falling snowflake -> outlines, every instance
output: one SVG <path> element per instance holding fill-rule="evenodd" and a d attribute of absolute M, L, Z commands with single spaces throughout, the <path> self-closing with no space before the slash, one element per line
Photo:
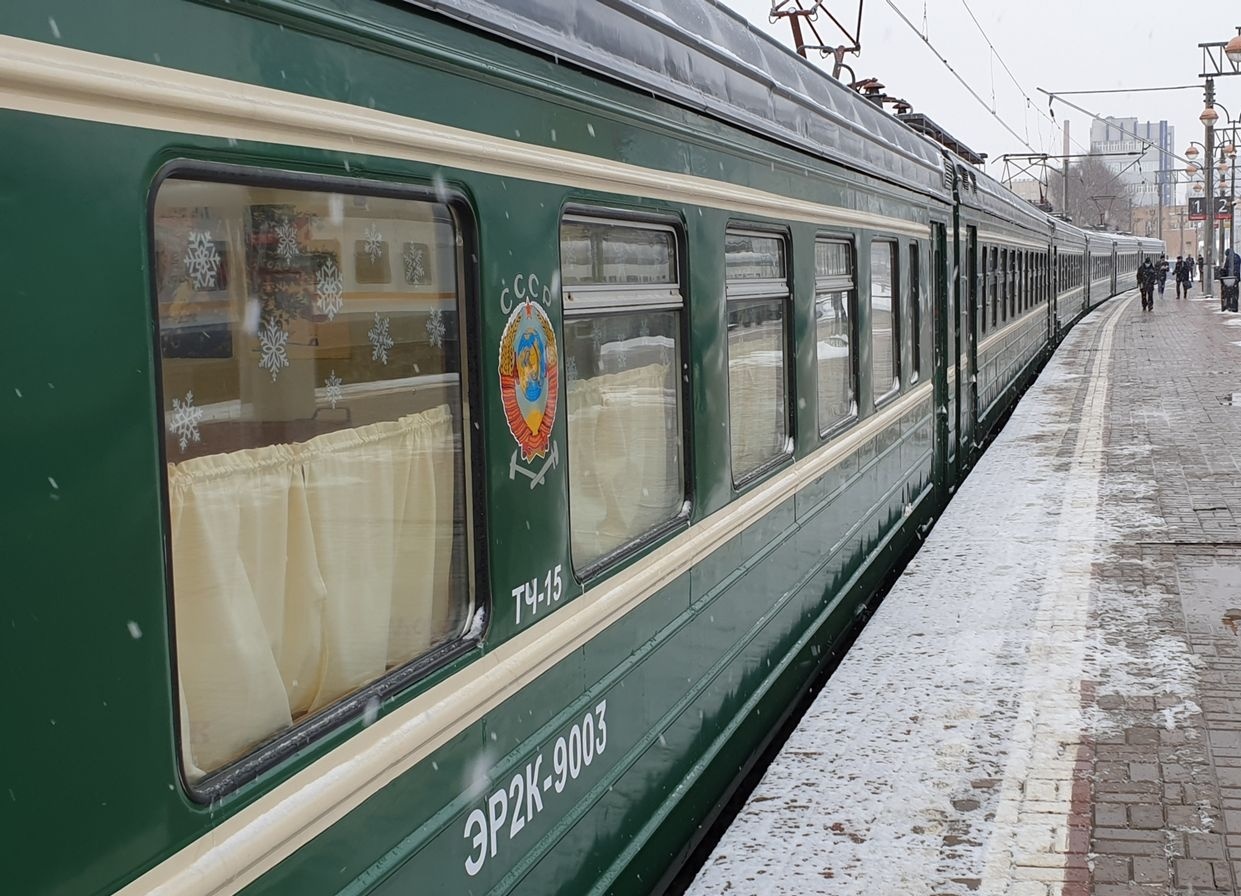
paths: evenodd
<path fill-rule="evenodd" d="M 342 381 L 336 374 L 334 369 L 332 369 L 329 377 L 325 381 L 327 397 L 333 410 L 335 410 L 339 401 L 342 400 Z"/>
<path fill-rule="evenodd" d="M 367 334 L 372 348 L 372 359 L 380 361 L 385 366 L 388 362 L 388 353 L 394 344 L 390 331 L 390 318 L 381 318 L 377 311 L 374 315 L 374 324 Z"/>
<path fill-rule="evenodd" d="M 426 323 L 426 328 L 431 346 L 442 347 L 444 343 L 444 339 L 446 332 L 446 327 L 443 319 L 443 315 L 441 309 L 433 309 Z"/>
<path fill-rule="evenodd" d="M 426 262 L 426 248 L 423 244 L 405 243 L 402 255 L 405 279 L 408 284 L 422 285 L 429 281 Z"/>
<path fill-rule="evenodd" d="M 203 416 L 203 410 L 193 405 L 193 394 L 190 390 L 186 395 L 184 401 L 174 398 L 172 402 L 173 410 L 168 421 L 168 431 L 179 438 L 179 447 L 183 453 L 191 442 L 196 443 L 202 441 L 198 425 Z"/>
<path fill-rule="evenodd" d="M 288 347 L 289 334 L 280 325 L 277 320 L 269 317 L 259 333 L 259 338 L 261 353 L 259 368 L 269 370 L 273 382 L 277 379 L 280 369 L 289 366 Z"/>
<path fill-rule="evenodd" d="M 221 260 L 209 231 L 201 231 L 191 230 L 189 236 L 184 262 L 189 276 L 196 290 L 212 290 L 217 288 L 217 278 Z"/>
<path fill-rule="evenodd" d="M 320 313 L 326 314 L 329 320 L 333 320 L 343 307 L 343 288 L 341 274 L 335 261 L 329 257 L 320 267 L 317 273 L 316 286 L 317 293 L 316 310 Z"/>
<path fill-rule="evenodd" d="M 290 263 L 294 257 L 300 254 L 300 247 L 298 243 L 296 228 L 286 218 L 275 228 L 278 239 L 276 254 L 282 258 L 286 264 Z"/>
<path fill-rule="evenodd" d="M 367 225 L 363 235 L 364 237 L 364 245 L 363 250 L 372 263 L 376 262 L 379 258 L 383 251 L 383 237 L 381 232 L 372 223 Z"/>

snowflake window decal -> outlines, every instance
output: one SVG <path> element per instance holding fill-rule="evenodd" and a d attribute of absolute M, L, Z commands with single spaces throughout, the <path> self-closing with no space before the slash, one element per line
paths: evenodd
<path fill-rule="evenodd" d="M 406 283 L 414 285 L 424 285 L 430 282 L 427 267 L 426 248 L 423 244 L 411 243 L 405 243 L 402 255 L 403 264 Z"/>
<path fill-rule="evenodd" d="M 295 226 L 286 218 L 275 229 L 278 241 L 276 253 L 286 264 L 290 263 L 301 251 Z"/>
<path fill-rule="evenodd" d="M 191 442 L 197 443 L 201 441 L 199 425 L 204 413 L 202 409 L 193 405 L 193 391 L 187 391 L 184 401 L 173 398 L 172 403 L 173 409 L 167 424 L 168 429 L 171 434 L 178 437 L 180 450 L 184 453 Z"/>
<path fill-rule="evenodd" d="M 383 235 L 373 223 L 369 223 L 365 229 L 363 234 L 364 240 L 363 250 L 373 264 L 377 262 L 383 251 Z"/>
<path fill-rule="evenodd" d="M 333 320 L 343 307 L 343 287 L 341 273 L 334 259 L 329 258 L 318 269 L 316 280 L 316 290 L 317 294 L 316 309 L 319 313 L 326 314 L 329 320 Z"/>
<path fill-rule="evenodd" d="M 334 369 L 332 369 L 329 376 L 324 382 L 325 384 L 327 397 L 333 410 L 337 408 L 338 402 L 342 400 L 342 381 L 337 375 Z"/>
<path fill-rule="evenodd" d="M 213 290 L 217 288 L 218 276 L 221 259 L 209 231 L 190 230 L 184 262 L 188 274 L 196 290 Z"/>
<path fill-rule="evenodd" d="M 446 326 L 443 317 L 443 312 L 439 309 L 432 309 L 426 323 L 426 329 L 430 343 L 433 347 L 442 348 L 444 344 L 444 340 L 446 333 Z"/>
<path fill-rule="evenodd" d="M 259 333 L 259 339 L 261 355 L 258 367 L 269 371 L 273 382 L 275 382 L 281 369 L 289 366 L 288 347 L 289 334 L 279 323 L 276 319 L 269 317 Z"/>
<path fill-rule="evenodd" d="M 374 324 L 367 334 L 369 340 L 372 347 L 372 360 L 376 360 L 386 366 L 389 359 L 389 351 L 394 345 L 390 329 L 390 318 L 386 317 L 381 318 L 378 312 L 374 313 Z"/>

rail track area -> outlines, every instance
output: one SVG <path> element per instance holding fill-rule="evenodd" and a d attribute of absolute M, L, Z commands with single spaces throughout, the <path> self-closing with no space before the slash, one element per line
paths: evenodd
<path fill-rule="evenodd" d="M 1107 303 L 1075 328 L 1025 397 L 786 744 L 687 891 L 694 896 L 758 894 L 998 894 L 1038 896 L 1237 892 L 1241 866 L 1241 396 L 1241 324 L 1241 316 L 1222 313 L 1196 290 L 1190 301 L 1166 296 L 1147 314 L 1133 292 Z"/>

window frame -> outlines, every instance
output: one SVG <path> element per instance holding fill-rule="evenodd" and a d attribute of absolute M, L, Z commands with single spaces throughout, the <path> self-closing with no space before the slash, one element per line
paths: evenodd
<path fill-rule="evenodd" d="M 450 185 L 397 181 L 302 172 L 290 160 L 285 168 L 266 167 L 287 161 L 267 158 L 264 164 L 245 165 L 179 157 L 158 169 L 147 188 L 144 248 L 148 265 L 147 281 L 154 397 L 160 431 L 151 433 L 156 442 L 158 493 L 166 612 L 169 626 L 168 650 L 173 740 L 176 770 L 183 792 L 197 805 L 208 805 L 254 783 L 260 776 L 299 754 L 308 754 L 309 762 L 324 749 L 324 740 L 335 734 L 347 740 L 358 733 L 345 731 L 365 715 L 369 706 L 415 692 L 419 684 L 433 685 L 437 674 L 468 658 L 484 640 L 495 611 L 489 586 L 488 525 L 485 504 L 485 462 L 481 431 L 474 425 L 476 409 L 482 407 L 480 357 L 465 347 L 476 343 L 481 333 L 480 307 L 481 279 L 477 263 L 470 260 L 478 257 L 478 219 L 465 191 Z M 395 199 L 447 207 L 452 215 L 456 239 L 457 320 L 463 482 L 463 536 L 469 621 L 482 611 L 482 626 L 467 626 L 458 637 L 422 654 L 264 740 L 247 753 L 192 782 L 187 774 L 180 704 L 181 690 L 178 657 L 167 445 L 164 437 L 165 399 L 157 265 L 157 203 L 161 188 L 169 180 Z"/>
<path fill-rule="evenodd" d="M 901 340 L 903 336 L 901 324 L 901 293 L 900 240 L 895 237 L 879 235 L 870 238 L 868 258 L 869 308 L 869 335 L 871 357 L 870 374 L 872 390 L 872 408 L 878 408 L 890 402 L 902 393 L 904 386 Z M 894 386 L 882 393 L 875 392 L 874 343 L 874 248 L 878 245 L 885 245 L 889 247 L 891 259 L 891 299 L 896 307 L 891 309 L 892 327 L 893 374 Z"/>
<path fill-rule="evenodd" d="M 811 318 L 815 325 L 814 336 L 815 352 L 815 426 L 821 441 L 828 441 L 856 424 L 860 417 L 860 397 L 859 393 L 860 367 L 858 312 L 860 304 L 858 281 L 858 237 L 852 233 L 820 231 L 814 235 L 812 250 L 821 242 L 846 246 L 852 272 L 847 278 L 837 274 L 819 278 L 816 267 L 812 290 Z M 820 414 L 819 380 L 817 314 L 820 294 L 844 291 L 846 295 L 845 309 L 848 315 L 850 345 L 849 362 L 852 396 L 852 412 L 842 416 L 825 426 Z"/>
<path fill-rule="evenodd" d="M 688 237 L 683 219 L 671 214 L 647 213 L 578 201 L 567 203 L 561 208 L 556 231 L 556 274 L 563 284 L 563 263 L 561 229 L 567 220 L 668 232 L 672 234 L 677 289 L 673 300 L 673 291 L 646 284 L 562 286 L 561 345 L 566 345 L 563 329 L 569 320 L 643 310 L 678 312 L 678 362 L 682 368 L 678 373 L 678 432 L 681 444 L 682 502 L 676 514 L 598 558 L 579 566 L 572 549 L 572 503 L 567 496 L 570 465 L 568 446 L 568 374 L 563 376 L 566 450 L 565 457 L 567 550 L 572 571 L 580 583 L 588 585 L 613 573 L 637 555 L 664 540 L 687 525 L 695 505 L 693 431 L 690 419 L 692 383 L 688 381 L 690 342 L 690 301 L 688 293 Z M 618 293 L 628 294 L 630 300 L 619 304 L 606 302 L 599 296 Z M 581 300 L 572 299 L 573 292 L 583 293 Z"/>
<path fill-rule="evenodd" d="M 725 336 L 724 341 L 726 378 L 728 383 L 728 403 L 729 463 L 731 481 L 734 489 L 743 489 L 785 463 L 795 454 L 796 425 L 793 367 L 794 342 L 793 317 L 793 241 L 788 229 L 736 218 L 725 225 L 723 264 L 725 287 L 724 294 Z M 733 466 L 732 447 L 733 428 L 731 394 L 732 360 L 727 331 L 727 323 L 730 302 L 784 299 L 782 370 L 784 392 L 785 448 L 742 476 L 738 476 Z M 782 280 L 767 278 L 729 281 L 727 266 L 727 240 L 730 234 L 779 240 L 783 250 L 784 276 Z M 730 281 L 737 284 L 740 295 L 730 295 Z M 782 293 L 773 288 L 781 281 L 784 287 Z"/>

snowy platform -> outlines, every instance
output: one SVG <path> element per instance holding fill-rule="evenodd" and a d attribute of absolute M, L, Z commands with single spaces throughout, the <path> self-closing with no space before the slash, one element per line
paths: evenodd
<path fill-rule="evenodd" d="M 1241 866 L 1241 315 L 1220 314 L 1217 299 L 1175 300 L 1171 288 L 1152 313 L 1142 312 L 1135 292 L 1109 302 L 1075 328 L 967 481 L 785 746 L 688 891 L 695 896 L 762 894 L 904 896 L 995 894 L 1047 896 L 1236 892 Z"/>

